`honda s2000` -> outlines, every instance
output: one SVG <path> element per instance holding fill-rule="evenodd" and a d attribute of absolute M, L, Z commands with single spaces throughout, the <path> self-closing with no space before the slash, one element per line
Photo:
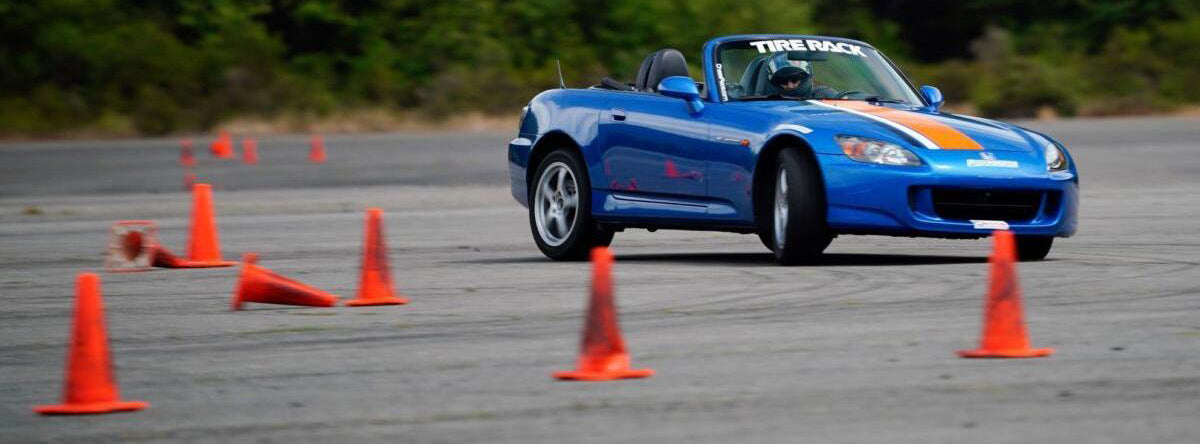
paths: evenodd
<path fill-rule="evenodd" d="M 783 35 L 747 35 L 716 38 L 702 48 L 703 83 L 693 80 L 683 54 L 671 48 L 646 56 L 632 84 L 606 78 L 588 89 L 552 89 L 539 94 L 524 109 L 517 137 L 510 142 L 508 156 L 513 196 L 528 209 L 532 235 L 541 252 L 553 259 L 582 259 L 592 247 L 609 244 L 615 232 L 628 228 L 712 230 L 757 234 L 782 264 L 813 262 L 838 234 L 867 234 L 952 238 L 980 238 L 1000 229 L 1015 232 L 1021 259 L 1044 259 L 1055 237 L 1069 237 L 1077 228 L 1078 172 L 1064 146 L 1045 135 L 1006 123 L 940 111 L 942 94 L 931 85 L 916 89 L 888 58 L 864 42 L 830 37 Z"/>

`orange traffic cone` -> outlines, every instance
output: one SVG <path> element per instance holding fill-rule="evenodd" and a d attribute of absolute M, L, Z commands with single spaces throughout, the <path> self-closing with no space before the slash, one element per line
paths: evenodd
<path fill-rule="evenodd" d="M 193 189 L 193 199 L 192 222 L 188 248 L 188 260 L 196 267 L 222 267 L 235 265 L 236 262 L 221 260 L 215 215 L 213 207 L 211 184 L 196 183 Z"/>
<path fill-rule="evenodd" d="M 63 403 L 58 405 L 46 405 L 33 407 L 35 412 L 46 415 L 91 414 L 140 410 L 148 407 L 148 403 L 135 401 L 121 401 L 111 365 L 104 319 L 99 277 L 93 273 L 82 273 L 77 276 L 76 287 L 77 294 L 74 318 L 73 336 L 68 357 Z"/>
<path fill-rule="evenodd" d="M 219 158 L 227 158 L 232 157 L 232 146 L 231 137 L 229 133 L 225 131 L 221 131 L 216 139 L 209 144 L 210 151 L 213 156 Z"/>
<path fill-rule="evenodd" d="M 990 261 L 990 286 L 987 296 L 985 310 L 985 321 L 980 348 L 973 350 L 958 351 L 959 356 L 966 358 L 1023 358 L 1048 356 L 1054 352 L 1052 348 L 1031 348 L 1025 327 L 1020 299 L 1020 293 L 1015 266 L 1016 256 L 1014 234 L 1010 231 L 997 231 L 994 235 L 994 251 Z"/>
<path fill-rule="evenodd" d="M 154 244 L 151 248 L 151 258 L 150 265 L 154 267 L 163 268 L 179 269 L 186 268 L 211 268 L 215 266 L 207 262 L 197 262 L 178 257 L 160 244 Z"/>
<path fill-rule="evenodd" d="M 113 223 L 110 233 L 110 238 L 104 263 L 106 271 L 113 272 L 133 272 L 150 270 L 153 265 L 156 227 L 152 221 L 138 220 L 124 220 Z"/>
<path fill-rule="evenodd" d="M 339 297 L 299 282 L 289 279 L 257 265 L 257 255 L 253 253 L 247 253 L 243 256 L 242 269 L 232 303 L 232 310 L 236 311 L 241 309 L 245 302 L 250 302 L 291 305 L 329 307 L 335 305 Z"/>
<path fill-rule="evenodd" d="M 196 178 L 195 174 L 189 172 L 185 173 L 184 180 L 184 191 L 192 191 L 196 182 Z"/>
<path fill-rule="evenodd" d="M 242 162 L 245 164 L 257 164 L 258 162 L 257 142 L 254 138 L 248 137 L 243 139 L 242 147 L 243 149 Z"/>
<path fill-rule="evenodd" d="M 181 142 L 180 164 L 185 167 L 191 167 L 195 165 L 195 158 L 193 152 L 193 141 L 190 139 L 182 139 Z"/>
<path fill-rule="evenodd" d="M 318 134 L 311 135 L 310 145 L 309 161 L 315 163 L 324 163 L 326 159 L 325 147 L 322 136 Z"/>
<path fill-rule="evenodd" d="M 347 306 L 392 305 L 407 304 L 409 299 L 395 295 L 387 258 L 387 251 L 382 228 L 382 210 L 378 208 L 367 208 L 367 215 L 363 254 L 361 269 L 360 285 L 356 299 L 346 302 Z"/>
<path fill-rule="evenodd" d="M 157 244 L 152 247 L 151 264 L 153 267 L 166 268 L 194 268 L 187 266 L 187 261 L 178 257 L 162 246 Z"/>
<path fill-rule="evenodd" d="M 613 256 L 610 250 L 604 246 L 592 249 L 593 278 L 591 295 L 586 323 L 576 370 L 555 372 L 553 376 L 558 379 L 592 381 L 647 377 L 655 374 L 653 369 L 630 369 L 630 360 L 618 326 L 617 315 L 613 298 L 613 283 L 611 275 Z"/>
<path fill-rule="evenodd" d="M 218 157 L 227 159 L 235 157 L 234 148 L 234 144 L 231 136 L 228 132 L 222 131 L 219 137 L 220 140 Z"/>

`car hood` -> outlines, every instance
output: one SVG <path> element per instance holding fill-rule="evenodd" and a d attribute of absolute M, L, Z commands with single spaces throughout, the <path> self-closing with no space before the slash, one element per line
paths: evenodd
<path fill-rule="evenodd" d="M 1045 143 L 1040 137 L 1013 125 L 981 118 L 929 111 L 923 108 L 904 105 L 881 104 L 875 105 L 860 101 L 838 100 L 810 100 L 793 102 L 777 101 L 741 102 L 746 106 L 782 115 L 785 121 L 809 127 L 817 127 L 841 134 L 875 137 L 882 135 L 906 141 L 911 146 L 930 149 L 1038 152 Z"/>

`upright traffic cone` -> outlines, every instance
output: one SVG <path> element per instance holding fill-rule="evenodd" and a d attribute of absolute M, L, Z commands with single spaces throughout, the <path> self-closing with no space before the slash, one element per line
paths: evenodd
<path fill-rule="evenodd" d="M 184 176 L 184 190 L 189 191 L 193 190 L 196 182 L 196 175 L 190 172 L 186 172 Z"/>
<path fill-rule="evenodd" d="M 611 251 L 605 247 L 593 248 L 591 255 L 593 268 L 592 288 L 587 318 L 581 344 L 581 353 L 578 359 L 576 370 L 555 372 L 553 376 L 558 379 L 592 381 L 647 377 L 655 374 L 653 369 L 630 369 L 630 359 L 620 333 L 613 295 L 614 288 L 611 273 L 613 258 Z"/>
<path fill-rule="evenodd" d="M 309 161 L 315 163 L 324 163 L 326 159 L 325 147 L 323 137 L 318 134 L 311 135 L 310 144 Z"/>
<path fill-rule="evenodd" d="M 222 260 L 219 248 L 218 234 L 213 206 L 211 184 L 197 183 L 193 189 L 193 199 L 192 222 L 188 247 L 188 260 L 196 267 L 223 267 L 235 265 L 236 262 Z"/>
<path fill-rule="evenodd" d="M 290 305 L 330 307 L 335 305 L 339 297 L 291 279 L 279 275 L 267 269 L 257 265 L 257 255 L 253 253 L 246 253 L 243 257 L 241 272 L 232 303 L 232 310 L 236 311 L 241 309 L 246 302 L 251 302 Z"/>
<path fill-rule="evenodd" d="M 985 318 L 980 347 L 974 350 L 958 351 L 959 356 L 966 358 L 1026 358 L 1047 356 L 1053 353 L 1053 348 L 1031 348 L 1024 323 L 1018 281 L 1015 267 L 1016 251 L 1014 236 L 1011 231 L 996 231 L 994 235 L 994 251 L 990 261 L 990 283 L 985 306 Z"/>
<path fill-rule="evenodd" d="M 356 299 L 346 302 L 347 306 L 392 305 L 405 304 L 409 302 L 407 298 L 395 296 L 390 270 L 388 263 L 386 243 L 384 239 L 382 225 L 382 210 L 378 208 L 368 208 L 366 221 L 360 284 Z"/>
<path fill-rule="evenodd" d="M 257 141 L 251 137 L 243 138 L 242 146 L 243 150 L 242 161 L 245 164 L 257 164 L 258 162 Z"/>
<path fill-rule="evenodd" d="M 33 410 L 42 415 L 93 414 L 140 410 L 148 407 L 148 403 L 135 401 L 121 401 L 111 365 L 104 319 L 99 277 L 93 273 L 80 273 L 77 278 L 73 334 L 69 350 L 63 400 L 63 404 L 36 406 Z"/>
<path fill-rule="evenodd" d="M 218 141 L 218 149 L 216 153 L 217 158 L 234 158 L 234 149 L 232 137 L 229 133 L 221 130 Z"/>
<path fill-rule="evenodd" d="M 193 152 L 193 141 L 190 139 L 182 139 L 181 143 L 180 164 L 185 167 L 191 167 L 195 165 L 195 158 Z"/>

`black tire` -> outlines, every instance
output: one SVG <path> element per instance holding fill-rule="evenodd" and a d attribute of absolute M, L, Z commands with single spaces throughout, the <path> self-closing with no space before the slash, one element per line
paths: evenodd
<path fill-rule="evenodd" d="M 576 151 L 567 149 L 557 149 L 542 159 L 528 186 L 529 194 L 528 216 L 532 235 L 539 249 L 548 257 L 555 260 L 569 261 L 584 260 L 589 257 L 591 249 L 598 246 L 606 246 L 610 244 L 614 233 L 599 228 L 592 216 L 591 188 L 585 162 Z M 548 229 L 548 238 L 544 238 L 537 221 L 538 199 L 538 188 L 543 176 L 554 165 L 557 172 L 561 169 L 555 165 L 565 166 L 576 183 L 575 189 L 577 200 L 572 221 L 565 237 L 554 238 L 553 229 Z M 551 222 L 543 217 L 543 223 L 548 227 Z"/>
<path fill-rule="evenodd" d="M 1016 241 L 1017 253 L 1019 261 L 1036 261 L 1044 259 L 1048 254 L 1051 249 L 1054 239 L 1053 237 L 1039 236 L 1017 236 Z"/>
<path fill-rule="evenodd" d="M 807 264 L 816 262 L 834 237 L 827 228 L 825 193 L 819 170 L 812 157 L 796 148 L 785 148 L 780 151 L 771 171 L 771 178 L 761 183 L 770 187 L 760 208 L 758 233 L 763 243 L 774 252 L 777 262 L 783 265 Z M 786 181 L 786 220 L 783 224 L 782 236 L 776 236 L 776 201 L 780 191 L 777 183 L 782 175 Z"/>

